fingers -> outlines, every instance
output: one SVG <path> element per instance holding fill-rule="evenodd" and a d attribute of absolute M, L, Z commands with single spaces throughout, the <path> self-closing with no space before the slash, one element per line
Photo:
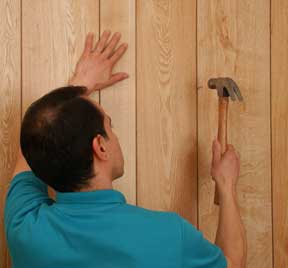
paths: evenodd
<path fill-rule="evenodd" d="M 112 66 L 122 57 L 128 47 L 128 45 L 129 44 L 125 43 L 121 45 L 114 53 L 110 58 L 110 63 L 111 61 Z"/>
<path fill-rule="evenodd" d="M 232 144 L 227 144 L 227 151 L 231 152 L 235 154 L 239 157 L 240 157 L 240 154 L 239 153 Z"/>
<path fill-rule="evenodd" d="M 108 39 L 109 39 L 111 32 L 110 30 L 105 30 L 101 36 L 99 41 L 97 43 L 93 52 L 101 53 L 104 49 L 106 45 Z"/>
<path fill-rule="evenodd" d="M 102 55 L 104 58 L 108 58 L 118 43 L 120 39 L 121 35 L 119 32 L 115 32 L 117 33 L 114 33 L 110 41 L 105 49 L 102 54 Z"/>
<path fill-rule="evenodd" d="M 99 40 L 95 46 L 94 51 L 93 48 L 93 44 L 94 34 L 91 32 L 88 33 L 86 37 L 84 49 L 82 55 L 85 56 L 92 52 L 97 54 L 102 53 L 101 55 L 105 58 L 111 57 L 109 59 L 112 65 L 113 66 L 123 55 L 128 47 L 128 44 L 126 43 L 121 44 L 113 53 L 113 51 L 117 45 L 121 37 L 121 33 L 118 32 L 114 33 L 107 46 L 107 42 L 111 34 L 111 30 L 105 30 L 102 34 Z"/>
<path fill-rule="evenodd" d="M 240 159 L 240 154 L 235 148 L 232 144 L 227 144 L 227 151 L 224 153 L 230 155 L 235 155 L 239 161 Z"/>
<path fill-rule="evenodd" d="M 91 52 L 93 45 L 94 34 L 91 32 L 89 32 L 86 37 L 84 48 L 82 55 L 85 56 L 86 56 Z"/>
<path fill-rule="evenodd" d="M 227 151 L 234 151 L 235 149 L 233 145 L 231 144 L 227 144 Z"/>
<path fill-rule="evenodd" d="M 107 58 L 113 53 L 113 54 L 110 58 L 112 63 L 114 64 L 119 60 L 126 50 L 128 46 L 127 42 L 123 44 L 114 52 L 114 54 L 113 51 L 117 45 L 121 37 L 121 33 L 118 32 L 114 33 L 107 46 L 107 42 L 111 34 L 111 30 L 105 30 L 102 34 L 99 40 L 95 46 L 94 51 L 93 49 L 93 45 L 94 33 L 90 32 L 87 35 L 85 41 L 84 49 L 82 55 L 85 56 L 92 52 L 101 53 L 104 58 Z"/>
<path fill-rule="evenodd" d="M 240 160 L 240 153 L 238 151 L 234 151 L 236 152 L 236 157 L 237 155 L 238 160 Z"/>
<path fill-rule="evenodd" d="M 212 165 L 214 166 L 218 164 L 220 162 L 221 158 L 221 146 L 218 140 L 216 139 L 214 139 L 212 149 Z"/>

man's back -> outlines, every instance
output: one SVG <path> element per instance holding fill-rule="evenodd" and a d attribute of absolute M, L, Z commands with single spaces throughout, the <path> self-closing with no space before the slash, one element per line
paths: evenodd
<path fill-rule="evenodd" d="M 226 267 L 226 261 L 221 249 L 210 243 L 187 221 L 174 212 L 154 211 L 128 204 L 123 194 L 117 190 L 111 189 L 100 190 L 89 192 L 81 192 L 57 193 L 55 203 L 47 194 L 47 186 L 29 170 L 16 175 L 12 181 L 7 196 L 5 210 L 5 231 L 14 268 L 31 267 L 29 268 L 104 267 L 200 267 L 222 268 Z"/>

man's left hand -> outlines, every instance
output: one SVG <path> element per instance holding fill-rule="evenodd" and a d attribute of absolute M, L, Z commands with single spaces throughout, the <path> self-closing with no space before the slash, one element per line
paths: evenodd
<path fill-rule="evenodd" d="M 114 33 L 110 41 L 108 41 L 110 35 L 110 31 L 106 30 L 103 33 L 100 39 L 95 46 L 93 50 L 93 40 L 94 34 L 90 32 L 86 37 L 84 50 L 78 62 L 77 62 L 74 74 L 69 80 L 68 85 L 75 85 L 84 86 L 88 88 L 87 96 L 94 91 L 103 89 L 129 77 L 127 73 L 123 72 L 120 72 L 113 74 L 112 73 L 113 68 L 125 52 L 128 46 L 127 42 L 122 44 L 114 51 L 115 48 L 120 39 L 121 35 L 119 32 Z"/>

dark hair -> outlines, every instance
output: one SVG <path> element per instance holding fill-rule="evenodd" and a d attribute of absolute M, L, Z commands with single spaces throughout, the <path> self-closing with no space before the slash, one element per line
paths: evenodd
<path fill-rule="evenodd" d="M 24 116 L 21 127 L 20 142 L 22 152 L 28 164 L 37 177 L 38 177 L 58 192 L 69 192 L 78 191 L 84 186 L 89 186 L 89 179 L 95 175 L 93 165 L 93 155 L 92 144 L 93 138 L 99 134 L 108 139 L 104 126 L 104 116 L 101 112 L 92 102 L 87 99 L 82 97 L 85 93 L 87 88 L 83 86 L 68 86 L 55 89 L 31 104 Z"/>

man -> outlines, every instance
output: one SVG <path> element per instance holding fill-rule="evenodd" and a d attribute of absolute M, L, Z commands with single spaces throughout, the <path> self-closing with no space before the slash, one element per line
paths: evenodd
<path fill-rule="evenodd" d="M 112 181 L 122 176 L 124 171 L 123 155 L 117 137 L 112 130 L 111 119 L 98 103 L 89 98 L 90 93 L 114 84 L 128 77 L 127 73 L 112 74 L 113 67 L 126 51 L 128 44 L 122 44 L 115 50 L 121 35 L 116 33 L 109 41 L 110 31 L 105 31 L 93 49 L 93 34 L 87 35 L 84 49 L 73 76 L 68 82 L 69 86 L 56 89 L 32 103 L 25 113 L 21 127 L 19 158 L 15 168 L 6 199 L 5 210 L 5 232 L 14 268 L 28 268 L 121 267 L 130 268 L 163 267 L 236 268 L 245 267 L 246 253 L 245 233 L 240 217 L 236 200 L 236 185 L 239 174 L 239 155 L 230 144 L 226 153 L 222 157 L 217 139 L 213 144 L 213 155 L 211 174 L 215 179 L 220 195 L 220 219 L 215 244 L 210 243 L 194 226 L 175 212 L 154 211 L 128 204 L 123 193 L 113 189 Z M 50 199 L 47 193 L 47 184 L 56 189 L 56 201 Z"/>

